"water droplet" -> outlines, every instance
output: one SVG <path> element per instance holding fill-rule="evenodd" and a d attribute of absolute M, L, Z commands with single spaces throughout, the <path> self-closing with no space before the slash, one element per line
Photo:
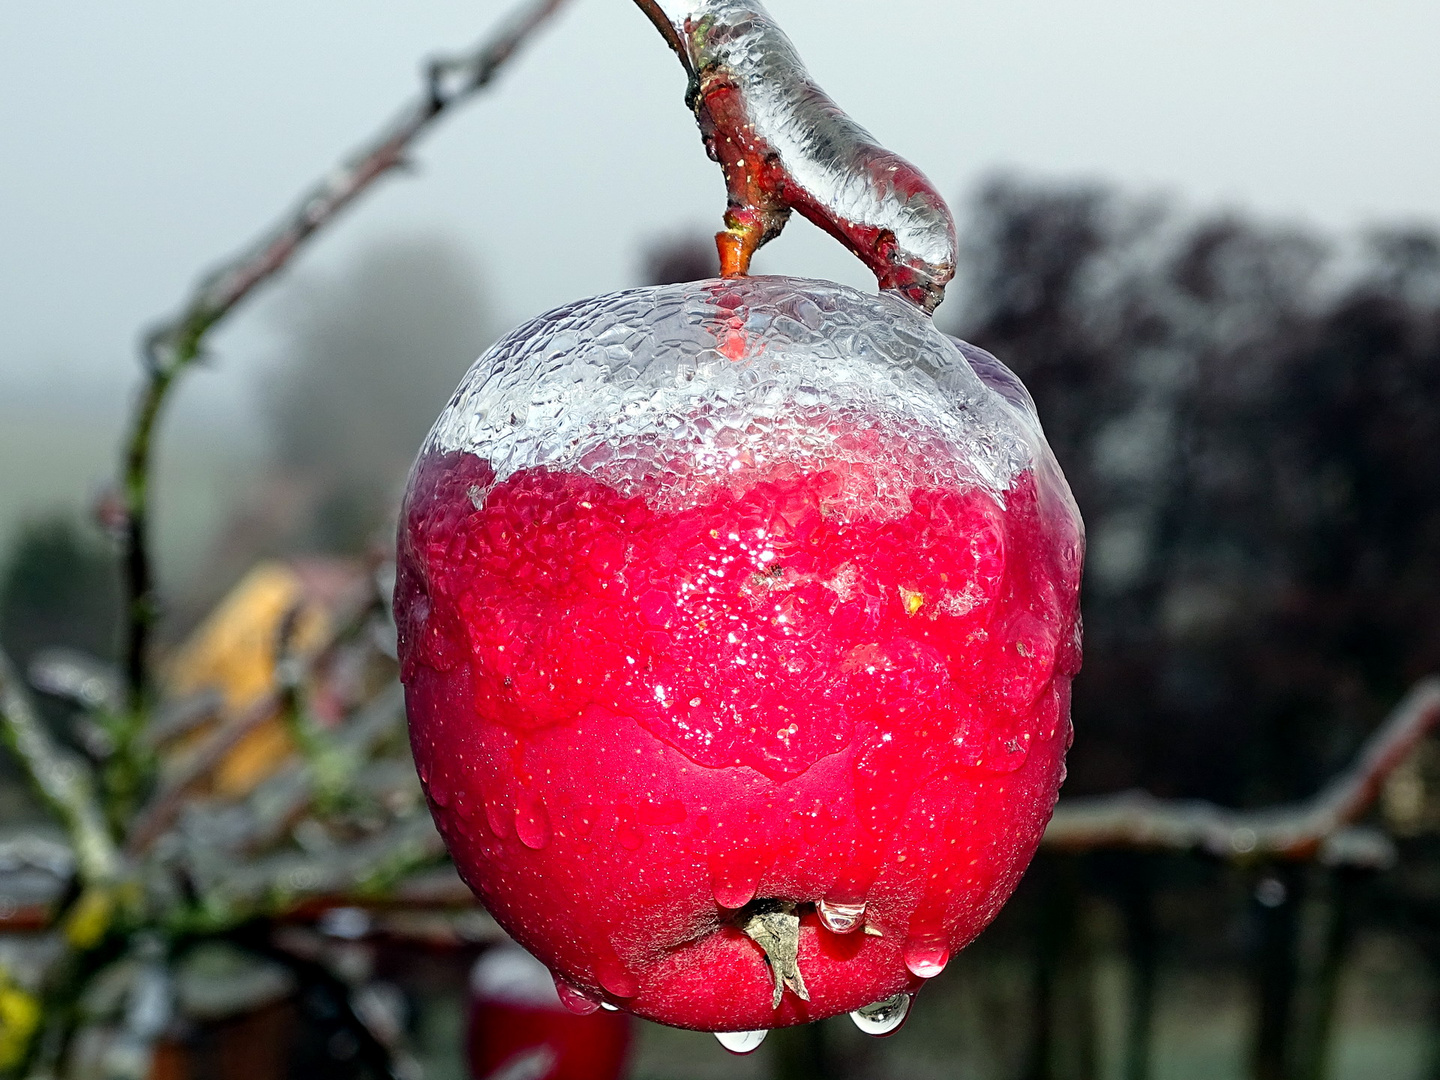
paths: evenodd
<path fill-rule="evenodd" d="M 907 968 L 919 978 L 930 979 L 940 974 L 949 962 L 949 950 L 943 943 L 927 940 L 910 942 L 905 947 L 904 958 Z"/>
<path fill-rule="evenodd" d="M 768 1034 L 767 1030 L 761 1030 L 737 1032 L 715 1032 L 715 1037 L 726 1050 L 734 1054 L 749 1054 L 758 1048 Z"/>
<path fill-rule="evenodd" d="M 520 807 L 516 810 L 516 834 L 524 845 L 535 850 L 540 850 L 548 844 L 551 834 L 551 828 L 548 814 L 542 801 L 537 796 L 528 796 L 522 799 Z"/>
<path fill-rule="evenodd" d="M 757 882 L 741 880 L 742 881 L 714 881 L 713 895 L 716 901 L 721 907 L 733 910 L 742 908 L 756 896 Z"/>
<path fill-rule="evenodd" d="M 726 843 L 724 838 L 718 838 L 722 842 L 710 852 L 709 863 L 713 897 L 720 906 L 731 910 L 741 908 L 755 898 L 762 875 L 774 856 L 759 848 Z M 751 823 L 753 828 L 758 828 L 758 824 Z"/>
<path fill-rule="evenodd" d="M 850 1018 L 863 1033 L 878 1037 L 891 1034 L 903 1024 L 908 1014 L 911 1002 L 911 995 L 902 992 L 851 1012 Z"/>
<path fill-rule="evenodd" d="M 852 932 L 860 927 L 865 911 L 866 903 L 848 903 L 834 902 L 822 898 L 816 905 L 820 920 L 825 928 L 836 934 L 844 934 Z"/>
<path fill-rule="evenodd" d="M 598 979 L 604 989 L 616 997 L 625 998 L 633 997 L 638 993 L 639 985 L 635 978 L 616 960 L 601 964 L 597 973 Z"/>
<path fill-rule="evenodd" d="M 619 1007 L 608 1002 L 601 1002 L 600 1006 L 604 1011 L 619 1012 Z"/>
<path fill-rule="evenodd" d="M 556 990 L 561 1002 L 567 1010 L 577 1015 L 589 1015 L 598 1009 L 601 1004 L 552 973 Z"/>
<path fill-rule="evenodd" d="M 484 804 L 485 818 L 491 832 L 495 837 L 503 839 L 508 836 L 511 816 L 506 813 L 506 807 L 497 800 L 493 799 L 485 799 Z"/>

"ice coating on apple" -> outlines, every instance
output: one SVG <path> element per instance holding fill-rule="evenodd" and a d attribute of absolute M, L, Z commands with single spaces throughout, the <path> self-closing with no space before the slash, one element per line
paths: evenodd
<path fill-rule="evenodd" d="M 396 612 L 415 759 L 436 820 L 462 874 L 500 923 L 575 993 L 666 1023 L 720 1032 L 756 1031 L 864 1009 L 916 990 L 991 920 L 1028 864 L 1054 804 L 1069 738 L 1069 684 L 1079 665 L 1078 594 L 1083 546 L 1081 521 L 1022 385 L 989 354 L 945 336 L 911 303 L 823 282 L 763 276 L 635 290 L 569 304 L 516 329 L 475 364 L 435 426 L 412 473 L 400 526 Z"/>

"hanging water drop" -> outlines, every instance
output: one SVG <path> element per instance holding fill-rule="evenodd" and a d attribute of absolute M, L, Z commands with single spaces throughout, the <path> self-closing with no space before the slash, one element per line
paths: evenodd
<path fill-rule="evenodd" d="M 725 908 L 733 910 L 742 908 L 755 898 L 759 882 L 761 865 L 751 852 L 716 855 L 711 860 L 712 893 L 717 904 Z"/>
<path fill-rule="evenodd" d="M 830 931 L 837 934 L 846 934 L 858 929 L 862 922 L 866 906 L 864 902 L 856 903 L 833 902 L 822 898 L 817 904 L 817 910 L 821 923 Z"/>
<path fill-rule="evenodd" d="M 557 994 L 561 1002 L 567 1010 L 576 1015 L 588 1015 L 596 1011 L 601 1004 L 559 977 L 552 974 Z"/>
<path fill-rule="evenodd" d="M 933 978 L 943 971 L 949 960 L 949 949 L 942 943 L 926 941 L 908 943 L 904 951 L 904 960 L 907 968 L 916 976 L 923 979 Z"/>
<path fill-rule="evenodd" d="M 542 800 L 538 796 L 526 794 L 521 800 L 515 816 L 515 828 L 517 836 L 525 846 L 534 850 L 541 850 L 549 843 L 551 836 L 551 827 L 547 810 Z"/>
<path fill-rule="evenodd" d="M 600 1007 L 606 1011 L 614 1012 L 619 1011 L 619 1007 L 608 1002 L 601 1002 Z"/>
<path fill-rule="evenodd" d="M 851 1012 L 850 1016 L 852 1020 L 861 1031 L 869 1035 L 878 1037 L 891 1034 L 903 1024 L 908 1014 L 911 1002 L 911 995 L 902 992 Z"/>
<path fill-rule="evenodd" d="M 734 1054 L 749 1054 L 759 1047 L 768 1033 L 764 1028 L 760 1030 L 736 1032 L 715 1032 L 715 1037 L 726 1050 Z"/>

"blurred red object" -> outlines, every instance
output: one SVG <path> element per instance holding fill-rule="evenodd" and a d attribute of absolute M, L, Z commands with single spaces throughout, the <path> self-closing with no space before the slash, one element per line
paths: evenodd
<path fill-rule="evenodd" d="M 517 945 L 506 943 L 493 947 L 480 957 L 471 972 L 468 1059 L 472 1080 L 618 1080 L 625 1075 L 633 1022 L 628 1013 L 598 1010 L 579 1015 L 563 1005 L 547 968 Z"/>

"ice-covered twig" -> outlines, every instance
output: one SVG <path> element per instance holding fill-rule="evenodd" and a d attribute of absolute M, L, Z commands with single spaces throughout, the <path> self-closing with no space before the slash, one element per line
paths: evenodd
<path fill-rule="evenodd" d="M 88 884 L 111 883 L 120 872 L 120 856 L 106 824 L 88 771 L 81 763 L 64 757 L 48 734 L 7 658 L 0 652 L 0 735 L 18 758 L 35 787 L 69 833 L 79 878 Z"/>
<path fill-rule="evenodd" d="M 1142 792 L 1062 800 L 1043 838 L 1046 846 L 1073 850 L 1108 847 L 1179 851 L 1202 850 L 1218 857 L 1240 859 L 1270 858 L 1295 859 L 1319 858 L 1328 863 L 1382 867 L 1394 861 L 1394 847 L 1383 834 L 1355 827 L 1355 822 L 1373 805 L 1387 779 L 1440 722 L 1440 677 L 1418 682 L 1363 747 L 1354 764 L 1309 800 L 1296 804 L 1246 811 L 1227 809 L 1208 802 L 1161 800 Z"/>
<path fill-rule="evenodd" d="M 635 0 L 680 57 L 691 79 L 686 101 L 695 112 L 708 154 L 721 165 L 727 187 L 726 230 L 716 235 L 724 276 L 744 276 L 756 250 L 781 232 L 793 209 L 833 235 L 871 268 L 883 289 L 894 290 L 929 313 L 940 303 L 957 264 L 954 220 L 942 196 L 914 165 L 886 149 L 842 111 L 811 79 L 791 42 L 757 0 Z"/>
<path fill-rule="evenodd" d="M 40 692 L 64 699 L 86 710 L 102 710 L 113 711 L 122 705 L 118 675 L 111 665 L 94 657 L 71 649 L 57 648 L 42 651 L 31 660 L 27 673 L 30 685 Z"/>
<path fill-rule="evenodd" d="M 125 667 L 131 717 L 117 750 L 128 755 L 138 732 L 146 695 L 149 639 L 157 608 L 149 549 L 149 488 L 154 428 L 174 381 L 200 356 L 205 335 L 260 285 L 282 270 L 306 241 L 326 226 L 379 179 L 404 164 L 410 148 L 437 119 L 488 84 L 525 41 L 562 6 L 565 0 L 531 0 L 492 36 L 464 56 L 430 62 L 421 93 L 364 146 L 315 185 L 262 238 L 203 277 L 177 314 L 148 332 L 143 347 L 148 376 L 131 418 L 123 463 L 126 543 L 127 631 Z"/>
<path fill-rule="evenodd" d="M 361 772 L 383 742 L 404 729 L 403 692 L 398 682 L 390 684 L 347 720 L 336 732 L 327 735 L 327 747 L 322 762 L 292 759 L 264 781 L 238 805 L 225 804 L 212 808 L 182 802 L 175 810 L 185 810 L 186 832 L 201 838 L 195 841 L 213 850 L 215 826 L 207 827 L 207 817 L 225 816 L 222 858 L 238 859 L 252 856 L 281 840 L 322 798 L 327 789 L 342 788 L 352 793 L 362 789 Z M 419 791 L 409 762 L 399 763 L 398 773 L 413 785 L 418 800 Z"/>

